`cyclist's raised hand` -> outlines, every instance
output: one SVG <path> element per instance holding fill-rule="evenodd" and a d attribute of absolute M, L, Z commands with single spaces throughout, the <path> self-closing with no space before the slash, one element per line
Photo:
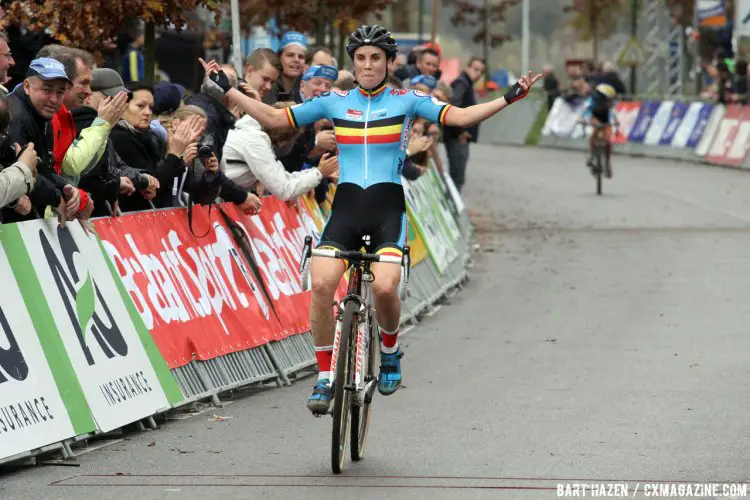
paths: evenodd
<path fill-rule="evenodd" d="M 532 72 L 528 71 L 527 75 L 521 76 L 518 82 L 520 86 L 526 90 L 529 90 L 535 83 L 541 79 L 543 75 L 539 74 L 532 76 Z"/>
<path fill-rule="evenodd" d="M 527 75 L 521 76 L 518 80 L 504 96 L 504 98 L 507 104 L 511 104 L 525 97 L 533 85 L 542 78 L 542 74 L 538 74 L 533 76 L 530 70 Z"/>

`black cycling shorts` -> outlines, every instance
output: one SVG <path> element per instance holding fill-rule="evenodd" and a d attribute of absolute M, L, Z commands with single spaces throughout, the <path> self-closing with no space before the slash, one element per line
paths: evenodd
<path fill-rule="evenodd" d="M 322 247 L 330 247 L 345 251 L 357 251 L 364 247 L 367 253 L 394 253 L 400 256 L 407 241 L 407 221 L 404 194 L 402 186 L 394 183 L 380 183 L 365 189 L 353 183 L 343 183 L 338 186 L 332 205 L 332 209 L 317 246 Z"/>

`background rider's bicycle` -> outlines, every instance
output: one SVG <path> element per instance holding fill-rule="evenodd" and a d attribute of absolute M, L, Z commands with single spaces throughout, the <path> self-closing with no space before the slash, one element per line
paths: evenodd
<path fill-rule="evenodd" d="M 348 252 L 329 249 L 312 249 L 312 238 L 306 237 L 300 267 L 303 285 L 307 287 L 309 271 L 308 260 L 313 256 L 345 260 L 349 270 L 347 295 L 336 305 L 336 327 L 331 367 L 334 372 L 332 377 L 333 403 L 331 412 L 333 419 L 331 464 L 334 473 L 340 473 L 343 465 L 348 427 L 351 419 L 350 442 L 351 459 L 357 462 L 363 458 L 369 423 L 372 398 L 378 382 L 376 372 L 379 335 L 372 302 L 371 284 L 375 278 L 370 265 L 375 262 L 397 264 L 402 266 L 401 293 L 403 298 L 409 272 L 409 247 L 405 247 L 403 257 L 369 254 L 356 251 Z"/>
<path fill-rule="evenodd" d="M 606 136 L 602 130 L 609 128 L 609 124 L 585 122 L 585 125 L 590 125 L 593 129 L 592 133 L 596 135 L 590 164 L 588 164 L 592 174 L 596 180 L 596 195 L 602 195 L 602 176 L 611 177 L 611 165 L 607 159 L 606 150 L 608 143 Z"/>

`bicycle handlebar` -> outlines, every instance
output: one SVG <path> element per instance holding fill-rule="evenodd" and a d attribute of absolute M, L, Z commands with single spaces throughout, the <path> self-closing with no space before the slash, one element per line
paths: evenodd
<path fill-rule="evenodd" d="M 309 276 L 309 271 L 308 260 L 313 256 L 315 256 L 338 259 L 344 259 L 350 262 L 358 263 L 363 262 L 378 262 L 396 264 L 401 266 L 402 279 L 405 284 L 409 281 L 410 267 L 411 262 L 410 257 L 410 250 L 409 246 L 405 246 L 403 255 L 398 257 L 389 255 L 384 255 L 370 254 L 357 251 L 342 251 L 334 249 L 312 249 L 312 238 L 308 236 L 304 239 L 304 244 L 300 261 L 300 271 L 303 283 L 307 283 Z"/>
<path fill-rule="evenodd" d="M 338 259 L 343 259 L 355 262 L 379 262 L 403 265 L 403 257 L 399 257 L 387 255 L 368 254 L 357 251 L 343 251 L 331 249 L 313 249 L 311 253 L 313 256 L 317 256 Z"/>

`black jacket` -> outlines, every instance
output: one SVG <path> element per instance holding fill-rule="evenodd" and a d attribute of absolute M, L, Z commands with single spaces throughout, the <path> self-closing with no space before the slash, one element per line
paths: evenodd
<path fill-rule="evenodd" d="M 195 105 L 202 109 L 207 115 L 208 121 L 205 134 L 213 134 L 215 143 L 214 147 L 214 151 L 218 159 L 221 161 L 224 146 L 229 132 L 234 126 L 236 120 L 234 116 L 221 102 L 206 94 L 202 93 L 198 93 L 187 100 L 187 104 Z"/>
<path fill-rule="evenodd" d="M 286 90 L 282 81 L 281 76 L 271 90 L 263 100 L 264 104 L 273 105 L 277 102 L 284 101 L 292 101 L 296 103 L 302 103 L 304 100 L 301 93 L 301 78 L 298 78 L 290 91 Z"/>
<path fill-rule="evenodd" d="M 136 130 L 121 120 L 113 129 L 110 136 L 115 151 L 126 164 L 140 172 L 150 174 L 159 181 L 160 187 L 156 197 L 153 201 L 154 205 L 159 208 L 172 206 L 172 190 L 175 182 L 180 181 L 185 171 L 185 166 L 181 158 L 171 154 L 165 156 L 164 146 L 150 130 Z M 120 199 L 120 206 L 123 211 L 147 210 L 151 208 L 148 202 L 138 192 L 133 195 Z"/>
<path fill-rule="evenodd" d="M 140 172 L 149 174 L 159 179 L 160 187 L 156 197 L 153 201 L 154 205 L 159 208 L 177 206 L 172 194 L 175 183 L 182 186 L 182 190 L 191 194 L 197 203 L 206 204 L 216 196 L 220 196 L 226 200 L 238 204 L 245 201 L 248 192 L 221 173 L 208 185 L 203 178 L 194 179 L 180 158 L 171 154 L 164 156 L 166 152 L 163 145 L 150 130 L 139 131 L 121 122 L 112 130 L 111 137 L 116 151 L 123 161 Z M 123 211 L 150 210 L 148 202 L 138 192 L 128 197 L 120 197 L 120 206 Z"/>
<path fill-rule="evenodd" d="M 106 201 L 113 207 L 119 196 L 120 178 L 125 177 L 129 178 L 137 190 L 140 183 L 148 183 L 147 179 L 135 169 L 123 162 L 115 150 L 112 140 L 108 137 L 108 142 L 104 153 L 98 163 L 80 178 L 79 187 L 87 192 L 94 201 L 94 211 L 92 216 L 96 217 L 112 215 L 106 205 Z M 72 111 L 78 138 L 84 129 L 90 127 L 99 114 L 95 109 L 85 106 Z"/>
<path fill-rule="evenodd" d="M 477 104 L 472 81 L 464 70 L 460 76 L 453 81 L 451 85 L 453 94 L 450 103 L 457 107 L 464 108 Z M 450 127 L 446 126 L 444 129 L 444 140 L 455 140 L 462 132 L 467 131 L 471 134 L 471 142 L 477 142 L 479 131 L 479 126 L 478 124 L 466 129 L 459 127 Z"/>
<path fill-rule="evenodd" d="M 402 82 L 407 83 L 407 81 L 421 74 L 419 70 L 416 65 L 407 65 L 397 70 L 394 74 L 395 77 L 399 78 Z M 441 80 L 442 72 L 439 68 L 434 76 L 436 80 Z"/>
<path fill-rule="evenodd" d="M 8 95 L 7 99 L 11 109 L 12 119 L 8 133 L 11 141 L 23 146 L 32 141 L 40 161 L 37 166 L 38 176 L 33 190 L 30 196 L 31 202 L 39 216 L 43 216 L 46 206 L 58 207 L 63 187 L 71 182 L 54 172 L 53 143 L 53 136 L 51 120 L 47 120 L 36 111 L 22 86 L 18 86 L 13 92 Z M 21 216 L 5 208 L 3 219 L 5 223 L 35 219 L 34 210 L 27 216 Z"/>

